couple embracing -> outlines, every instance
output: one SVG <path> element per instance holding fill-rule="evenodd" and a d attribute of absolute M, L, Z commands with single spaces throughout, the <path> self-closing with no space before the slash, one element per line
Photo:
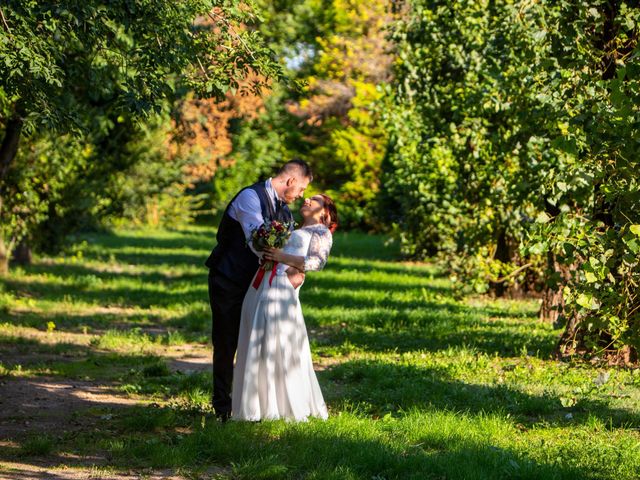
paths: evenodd
<path fill-rule="evenodd" d="M 319 194 L 305 200 L 300 210 L 303 222 L 299 229 L 293 230 L 283 249 L 267 247 L 258 252 L 251 241 L 253 233 L 263 225 L 276 221 L 293 229 L 293 217 L 288 205 L 302 196 L 312 178 L 310 167 L 302 160 L 292 160 L 282 166 L 275 177 L 242 189 L 227 206 L 217 232 L 217 244 L 206 262 L 209 272 L 209 296 L 212 313 L 213 367 L 213 406 L 217 417 L 224 421 L 230 418 L 239 420 L 284 419 L 302 421 L 310 417 L 327 418 L 328 414 L 312 364 L 310 348 L 298 295 L 306 271 L 323 269 L 332 245 L 332 234 L 338 223 L 337 211 L 334 203 L 327 195 Z M 259 272 L 260 264 L 266 261 L 277 263 L 272 273 Z"/>

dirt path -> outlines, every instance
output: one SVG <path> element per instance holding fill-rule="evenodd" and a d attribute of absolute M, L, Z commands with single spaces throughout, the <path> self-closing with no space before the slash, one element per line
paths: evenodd
<path fill-rule="evenodd" d="M 184 480 L 186 477 L 181 476 L 170 470 L 156 471 L 151 470 L 138 472 L 110 472 L 108 468 L 93 466 L 76 466 L 72 467 L 66 466 L 30 463 L 26 463 L 6 462 L 0 461 L 0 480 L 98 480 Z M 210 474 L 202 478 L 211 478 Z"/>
<path fill-rule="evenodd" d="M 0 376 L 0 480 L 42 480 L 115 479 L 122 480 L 145 479 L 153 480 L 186 478 L 170 470 L 130 472 L 116 472 L 108 466 L 107 458 L 98 457 L 86 458 L 63 454 L 28 457 L 17 455 L 25 440 L 46 437 L 54 442 L 75 434 L 105 427 L 116 409 L 148 404 L 149 400 L 143 397 L 129 395 L 117 388 L 119 384 L 105 381 L 88 381 L 52 376 Z M 164 348 L 160 351 L 171 371 L 188 374 L 211 369 L 211 349 L 204 345 L 186 344 L 169 348 Z M 57 361 L 73 361 L 79 357 L 75 354 L 68 357 L 47 353 L 29 352 L 18 346 L 0 349 L 0 363 L 5 365 Z M 17 329 L 13 333 L 18 337 L 37 340 L 41 344 L 58 344 L 62 342 L 80 347 L 89 346 L 92 336 L 88 335 L 56 333 L 52 335 L 32 329 Z M 224 471 L 218 467 L 206 471 L 206 478 Z M 190 474 L 188 478 L 198 478 Z"/>
<path fill-rule="evenodd" d="M 133 398 L 115 389 L 113 384 L 70 380 L 47 377 L 8 379 L 0 382 L 0 438 L 6 439 L 0 442 L 0 451 L 9 452 L 20 449 L 20 439 L 45 436 L 54 440 L 79 432 L 87 432 L 108 421 L 115 409 L 148 403 L 142 398 Z M 62 454 L 16 460 L 5 461 L 0 454 L 0 480 L 78 480 L 82 479 L 153 480 L 176 480 L 186 478 L 169 470 L 132 472 L 115 472 L 109 468 L 107 459 L 99 456 L 90 458 Z"/>
<path fill-rule="evenodd" d="M 138 479 L 157 480 L 166 479 L 170 480 L 206 478 L 210 479 L 215 475 L 226 477 L 230 472 L 215 466 L 198 475 L 191 472 L 185 477 L 171 470 L 117 471 L 110 467 L 107 458 L 98 456 L 89 458 L 63 453 L 29 456 L 20 453 L 26 440 L 45 436 L 55 443 L 76 434 L 107 428 L 110 419 L 117 415 L 117 409 L 148 404 L 152 401 L 142 396 L 129 395 L 118 388 L 119 384 L 114 382 L 81 380 L 57 376 L 0 376 L 0 480 L 75 480 L 86 479 L 131 480 Z M 53 334 L 26 327 L 14 327 L 9 334 L 16 339 L 32 340 L 41 345 L 65 345 L 72 346 L 61 353 L 22 347 L 19 341 L 14 345 L 6 344 L 0 348 L 0 365 L 28 365 L 81 360 L 90 351 L 99 352 L 90 346 L 94 335 L 59 332 Z M 157 351 L 149 352 L 162 357 L 171 371 L 187 375 L 211 370 L 211 347 L 199 344 L 184 344 L 170 347 L 159 346 Z M 322 371 L 332 359 L 321 358 L 315 368 Z"/>
<path fill-rule="evenodd" d="M 114 389 L 115 385 L 111 384 L 71 380 L 49 377 L 38 377 L 36 378 L 20 378 L 3 380 L 0 384 L 0 438 L 9 439 L 43 434 L 49 436 L 53 432 L 58 436 L 86 426 L 95 422 L 95 415 L 81 415 L 91 407 L 114 408 L 145 403 L 138 399 L 131 398 Z"/>

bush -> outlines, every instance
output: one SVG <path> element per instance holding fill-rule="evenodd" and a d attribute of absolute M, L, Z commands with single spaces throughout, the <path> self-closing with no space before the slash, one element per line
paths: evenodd
<path fill-rule="evenodd" d="M 640 299 L 633 286 L 640 284 L 638 231 L 640 220 L 639 148 L 633 140 L 640 135 L 635 111 L 640 100 L 640 60 L 634 54 L 640 10 L 622 2 L 617 8 L 598 2 L 515 3 L 504 1 L 485 3 L 472 1 L 421 1 L 413 2 L 411 12 L 395 26 L 393 37 L 399 47 L 394 90 L 390 89 L 386 119 L 391 138 L 385 165 L 384 184 L 395 207 L 390 218 L 408 256 L 440 255 L 453 272 L 481 290 L 491 287 L 495 293 L 504 293 L 506 285 L 525 289 L 541 285 L 544 290 L 543 317 L 568 319 L 566 339 L 572 351 L 581 346 L 591 351 L 639 345 Z"/>

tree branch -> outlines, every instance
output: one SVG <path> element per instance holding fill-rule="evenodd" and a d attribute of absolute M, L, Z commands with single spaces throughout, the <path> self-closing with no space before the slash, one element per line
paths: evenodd
<path fill-rule="evenodd" d="M 530 262 L 520 267 L 514 271 L 503 277 L 501 277 L 497 279 L 491 279 L 490 281 L 494 283 L 501 283 L 516 275 L 522 271 L 528 268 L 534 264 Z"/>
<path fill-rule="evenodd" d="M 210 79 L 203 65 L 198 57 L 196 57 L 196 59 L 202 71 L 202 72 L 207 80 L 209 80 Z"/>
<path fill-rule="evenodd" d="M 257 61 L 254 56 L 253 52 L 242 38 L 234 28 L 232 24 L 228 20 L 222 16 L 213 12 L 208 12 L 208 16 L 215 22 L 222 21 L 236 38 L 237 38 L 244 48 L 249 54 L 254 61 Z"/>
<path fill-rule="evenodd" d="M 0 16 L 4 25 L 4 26 L 11 37 L 11 31 L 5 17 L 3 12 L 1 8 L 0 9 Z"/>

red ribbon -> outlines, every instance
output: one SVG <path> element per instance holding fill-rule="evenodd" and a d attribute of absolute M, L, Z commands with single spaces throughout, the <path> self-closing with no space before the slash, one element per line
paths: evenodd
<path fill-rule="evenodd" d="M 264 277 L 266 270 L 264 270 L 261 266 L 258 271 L 255 279 L 252 285 L 254 289 L 258 289 Z M 275 277 L 276 273 L 276 269 L 278 265 L 278 262 L 274 262 L 269 279 L 269 286 L 271 286 L 273 278 Z"/>

